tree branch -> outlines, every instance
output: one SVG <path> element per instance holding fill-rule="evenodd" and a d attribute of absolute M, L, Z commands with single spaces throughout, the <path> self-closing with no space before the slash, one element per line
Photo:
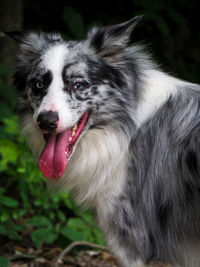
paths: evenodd
<path fill-rule="evenodd" d="M 55 267 L 58 267 L 59 265 L 62 261 L 62 259 L 64 256 L 65 255 L 71 251 L 74 247 L 79 246 L 86 246 L 91 247 L 97 249 L 103 250 L 107 250 L 106 247 L 91 243 L 83 241 L 77 241 L 72 243 L 62 251 L 58 257 L 55 264 Z"/>

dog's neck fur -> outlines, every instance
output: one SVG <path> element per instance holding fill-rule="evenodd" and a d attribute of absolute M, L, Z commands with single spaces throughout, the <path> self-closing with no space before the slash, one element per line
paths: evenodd
<path fill-rule="evenodd" d="M 107 202 L 112 206 L 112 200 L 114 196 L 118 196 L 122 188 L 125 169 L 124 163 L 127 162 L 123 159 L 128 156 L 128 146 L 127 139 L 123 138 L 123 134 L 110 127 L 104 127 L 100 129 L 91 129 L 81 138 L 74 153 L 64 176 L 58 181 L 51 181 L 51 184 L 55 189 L 56 185 L 62 188 L 70 190 L 74 195 L 78 202 L 90 207 L 105 206 Z"/>

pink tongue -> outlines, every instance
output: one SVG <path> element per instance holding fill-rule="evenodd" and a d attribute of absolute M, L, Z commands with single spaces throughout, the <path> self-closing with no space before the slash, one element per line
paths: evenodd
<path fill-rule="evenodd" d="M 52 134 L 48 136 L 47 141 L 45 147 L 42 152 L 39 159 L 39 166 L 41 171 L 46 178 L 50 179 L 52 178 L 57 179 L 61 177 L 63 175 L 68 163 L 67 155 L 66 154 L 66 150 L 68 142 L 70 131 L 66 131 L 57 135 L 56 134 Z"/>

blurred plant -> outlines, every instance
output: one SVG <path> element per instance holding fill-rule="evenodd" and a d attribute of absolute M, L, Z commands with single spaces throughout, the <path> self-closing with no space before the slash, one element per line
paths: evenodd
<path fill-rule="evenodd" d="M 77 39 L 79 40 L 85 37 L 85 33 L 86 29 L 85 23 L 83 17 L 79 11 L 75 8 L 72 6 L 65 6 L 63 13 L 63 19 L 66 25 L 68 31 L 73 39 Z"/>
<path fill-rule="evenodd" d="M 5 258 L 1 256 L 0 257 L 0 266 L 3 267 L 8 267 L 9 265 L 9 261 Z"/>
<path fill-rule="evenodd" d="M 155 23 L 155 25 L 164 37 L 169 37 L 170 35 L 170 31 L 169 22 L 170 20 L 175 23 L 179 25 L 183 24 L 187 21 L 186 20 L 182 14 L 180 13 L 176 7 L 176 2 L 174 5 L 170 5 L 168 1 L 163 1 L 155 0 L 150 2 L 145 0 L 139 1 L 132 0 L 134 5 L 135 6 L 136 6 L 138 10 L 142 10 L 141 11 L 144 16 L 144 20 Z M 180 5 L 184 5 L 184 2 L 187 2 L 185 1 Z M 177 4 L 179 4 L 178 0 L 177 2 L 176 0 Z"/>

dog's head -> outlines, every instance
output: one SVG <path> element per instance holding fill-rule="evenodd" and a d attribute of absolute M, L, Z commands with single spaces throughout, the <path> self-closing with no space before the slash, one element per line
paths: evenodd
<path fill-rule="evenodd" d="M 31 114 L 34 124 L 42 135 L 43 134 L 46 141 L 46 145 L 40 157 L 39 164 L 44 175 L 48 178 L 58 178 L 62 176 L 66 168 L 69 159 L 73 150 L 74 145 L 82 134 L 92 127 L 99 127 L 102 125 L 113 123 L 117 120 L 124 120 L 128 115 L 126 103 L 131 96 L 126 89 L 134 78 L 127 74 L 134 68 L 133 62 L 129 62 L 125 52 L 133 29 L 141 17 L 135 17 L 129 21 L 115 26 L 93 28 L 88 34 L 86 40 L 80 41 L 64 41 L 59 34 L 37 33 L 31 32 L 25 33 L 13 32 L 7 33 L 19 43 L 20 51 L 18 57 L 18 62 L 16 72 L 14 78 L 17 88 L 22 92 L 20 108 L 23 121 L 23 115 L 27 113 Z"/>

